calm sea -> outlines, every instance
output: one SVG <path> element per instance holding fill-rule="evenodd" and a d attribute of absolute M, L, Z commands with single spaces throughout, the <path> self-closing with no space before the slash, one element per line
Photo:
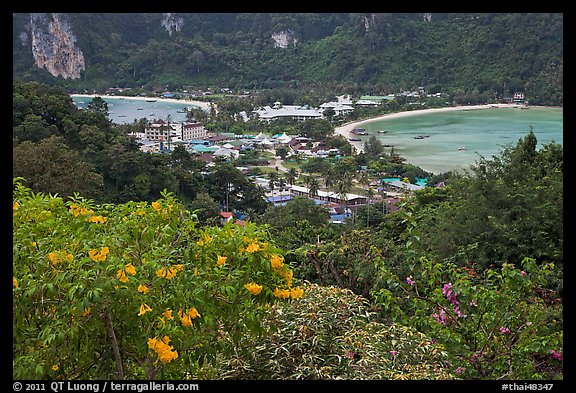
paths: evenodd
<path fill-rule="evenodd" d="M 563 108 L 532 107 L 525 109 L 516 108 L 494 108 L 432 113 L 371 122 L 362 126 L 370 135 L 359 137 L 364 141 L 374 134 L 384 144 L 394 145 L 394 151 L 405 157 L 406 161 L 435 174 L 469 167 L 483 157 L 490 160 L 494 155 L 499 155 L 505 146 L 515 146 L 519 140 L 527 135 L 531 128 L 536 136 L 539 148 L 548 143 L 553 142 L 563 145 Z M 418 136 L 427 136 L 422 139 L 414 139 Z M 377 133 L 381 130 L 388 131 L 385 133 Z M 391 148 L 385 148 L 389 152 Z"/>
<path fill-rule="evenodd" d="M 149 102 L 144 100 L 124 98 L 114 98 L 102 97 L 108 106 L 109 114 L 109 118 L 113 123 L 120 124 L 129 124 L 142 118 L 150 120 L 160 119 L 167 120 L 169 114 L 171 122 L 182 122 L 186 120 L 185 108 L 194 108 L 198 109 L 199 107 L 185 103 L 166 102 L 159 99 L 153 102 Z M 85 109 L 92 99 L 91 97 L 75 96 L 70 97 L 79 109 Z"/>

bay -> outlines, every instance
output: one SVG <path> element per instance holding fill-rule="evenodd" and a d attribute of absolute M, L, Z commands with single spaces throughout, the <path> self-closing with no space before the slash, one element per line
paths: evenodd
<path fill-rule="evenodd" d="M 374 134 L 383 144 L 394 145 L 394 151 L 404 157 L 406 161 L 434 174 L 468 168 L 479 161 L 481 157 L 488 159 L 500 154 L 505 146 L 516 146 L 517 142 L 528 134 L 531 128 L 536 136 L 539 150 L 544 144 L 553 142 L 563 145 L 563 108 L 553 107 L 530 107 L 526 109 L 509 107 L 439 112 L 379 120 L 364 123 L 362 127 L 368 132 L 368 136 L 361 136 L 362 143 Z M 414 139 L 422 135 L 423 139 Z M 381 134 L 377 131 L 387 131 Z M 389 146 L 385 151 L 390 152 Z"/>
<path fill-rule="evenodd" d="M 123 97 L 125 98 L 102 96 L 101 97 L 108 105 L 109 114 L 108 118 L 115 124 L 130 124 L 143 118 L 152 121 L 159 119 L 167 120 L 169 115 L 171 122 L 180 123 L 186 121 L 186 114 L 183 108 L 200 108 L 199 106 L 193 105 L 186 101 L 178 102 L 170 101 L 162 99 L 150 99 L 133 98 Z M 92 99 L 92 97 L 80 95 L 72 95 L 71 97 L 75 105 L 80 109 L 85 109 Z"/>

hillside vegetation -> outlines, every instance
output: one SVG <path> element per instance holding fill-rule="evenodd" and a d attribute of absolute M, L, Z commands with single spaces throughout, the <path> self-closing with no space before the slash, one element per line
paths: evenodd
<path fill-rule="evenodd" d="M 33 64 L 29 14 L 15 14 L 13 30 L 13 78 L 47 82 L 75 90 L 114 87 L 144 87 L 148 89 L 204 88 L 259 89 L 287 88 L 301 90 L 317 89 L 335 94 L 373 94 L 394 93 L 423 86 L 430 93 L 440 92 L 472 101 L 523 92 L 533 104 L 561 105 L 563 101 L 563 15 L 540 13 L 485 13 L 445 14 L 397 13 L 385 14 L 335 13 L 209 13 L 187 14 L 79 14 L 64 14 L 86 63 L 80 79 L 65 79 L 53 76 Z"/>

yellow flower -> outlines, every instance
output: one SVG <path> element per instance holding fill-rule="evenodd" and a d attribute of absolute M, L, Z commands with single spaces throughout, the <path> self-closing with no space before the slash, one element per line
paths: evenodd
<path fill-rule="evenodd" d="M 158 340 L 156 337 L 152 339 L 148 339 L 148 344 L 149 348 L 156 352 L 158 356 L 158 360 L 154 364 L 159 360 L 163 363 L 168 363 L 177 358 L 178 356 L 177 351 L 173 350 L 173 347 L 168 345 L 170 340 L 168 336 L 164 336 L 162 340 Z"/>
<path fill-rule="evenodd" d="M 162 315 L 166 318 L 170 320 L 174 318 L 172 315 L 172 310 L 168 308 L 168 309 L 165 310 Z"/>
<path fill-rule="evenodd" d="M 247 252 L 249 253 L 253 253 L 259 251 L 261 249 L 259 245 L 260 244 L 255 243 L 251 243 L 246 249 Z"/>
<path fill-rule="evenodd" d="M 140 284 L 137 289 L 139 293 L 140 292 L 146 294 L 149 292 L 149 288 L 147 286 L 143 285 Z"/>
<path fill-rule="evenodd" d="M 290 296 L 290 290 L 285 290 L 278 288 L 276 288 L 273 293 L 275 297 L 282 298 L 289 298 Z"/>
<path fill-rule="evenodd" d="M 131 264 L 126 265 L 126 267 L 125 269 L 127 273 L 131 275 L 135 275 L 136 273 L 135 267 L 130 263 Z"/>
<path fill-rule="evenodd" d="M 18 288 L 19 286 L 18 280 L 14 277 L 13 278 L 13 287 Z"/>
<path fill-rule="evenodd" d="M 167 272 L 166 274 L 166 278 L 170 280 L 176 276 L 177 271 L 178 270 L 173 267 L 169 267 Z"/>
<path fill-rule="evenodd" d="M 291 291 L 291 297 L 294 299 L 302 298 L 303 294 L 304 293 L 302 288 L 298 287 L 296 288 L 292 288 Z"/>
<path fill-rule="evenodd" d="M 161 208 L 161 206 L 160 202 L 154 201 L 156 202 L 152 202 L 151 204 L 154 210 L 157 211 Z"/>
<path fill-rule="evenodd" d="M 19 203 L 17 202 L 13 202 L 13 210 L 17 210 L 19 207 Z"/>
<path fill-rule="evenodd" d="M 54 264 L 58 262 L 60 259 L 57 253 L 53 252 L 51 252 L 50 254 L 49 252 L 49 257 L 50 261 Z"/>
<path fill-rule="evenodd" d="M 58 371 L 59 370 L 59 366 L 55 364 L 56 365 L 54 365 L 50 368 L 54 371 Z"/>
<path fill-rule="evenodd" d="M 140 313 L 139 311 L 138 316 L 142 316 L 143 315 L 147 312 L 152 311 L 152 310 L 147 304 L 143 303 L 140 308 Z"/>
<path fill-rule="evenodd" d="M 107 247 L 102 247 L 100 251 L 98 251 L 93 249 L 89 250 L 89 256 L 92 260 L 96 262 L 103 261 L 107 258 L 107 254 L 109 253 L 109 248 Z"/>
<path fill-rule="evenodd" d="M 250 293 L 254 295 L 258 295 L 261 291 L 263 287 L 253 282 L 249 283 L 244 285 L 244 286 Z"/>
<path fill-rule="evenodd" d="M 87 218 L 86 221 L 96 223 L 104 223 L 106 222 L 106 218 L 102 216 L 98 215 L 99 216 L 93 215 L 89 217 L 91 218 Z"/>
<path fill-rule="evenodd" d="M 194 306 L 192 309 L 188 309 L 186 312 L 182 312 L 182 310 L 178 310 L 178 315 L 180 319 L 182 324 L 185 326 L 192 326 L 192 320 L 196 318 L 201 317 L 196 308 Z"/>
<path fill-rule="evenodd" d="M 281 256 L 275 254 L 275 255 L 272 256 L 270 261 L 271 263 L 272 268 L 278 268 L 282 267 L 284 258 Z"/>
<path fill-rule="evenodd" d="M 188 310 L 188 313 L 192 319 L 194 319 L 198 317 L 201 317 L 196 308 L 194 306 L 193 308 Z"/>
<path fill-rule="evenodd" d="M 67 257 L 68 261 L 71 262 L 73 261 L 73 255 L 69 253 L 68 252 Z"/>
<path fill-rule="evenodd" d="M 83 311 L 78 313 L 78 314 L 80 317 L 84 317 L 90 314 L 91 313 L 91 309 L 93 308 L 89 307 L 83 310 Z"/>
<path fill-rule="evenodd" d="M 156 271 L 156 275 L 161 278 L 166 277 L 166 268 L 162 268 Z"/>
<path fill-rule="evenodd" d="M 225 256 L 218 256 L 216 264 L 217 266 L 221 266 L 225 264 L 227 259 L 227 257 Z"/>
<path fill-rule="evenodd" d="M 121 282 L 125 283 L 129 280 L 128 279 L 124 271 L 125 270 L 120 269 L 119 271 L 118 269 L 116 276 Z"/>
<path fill-rule="evenodd" d="M 178 315 L 180 319 L 183 326 L 187 326 L 188 327 L 192 326 L 192 324 L 191 317 L 186 313 L 182 313 L 182 310 L 178 310 Z"/>

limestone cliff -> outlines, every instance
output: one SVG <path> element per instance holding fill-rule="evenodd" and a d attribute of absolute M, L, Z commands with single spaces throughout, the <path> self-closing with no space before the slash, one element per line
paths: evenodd
<path fill-rule="evenodd" d="M 66 79 L 77 79 L 81 77 L 81 73 L 85 68 L 85 62 L 83 54 L 81 50 L 76 44 L 76 38 L 73 33 L 70 24 L 65 15 L 61 14 L 32 13 L 30 16 L 29 28 L 32 53 L 36 64 L 40 68 L 44 67 L 54 76 L 60 76 Z"/>
<path fill-rule="evenodd" d="M 183 18 L 180 17 L 173 13 L 164 13 L 161 22 L 162 26 L 168 31 L 170 36 L 171 36 L 173 31 L 180 31 L 182 26 L 184 22 Z"/>

